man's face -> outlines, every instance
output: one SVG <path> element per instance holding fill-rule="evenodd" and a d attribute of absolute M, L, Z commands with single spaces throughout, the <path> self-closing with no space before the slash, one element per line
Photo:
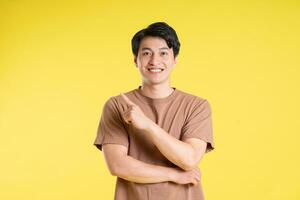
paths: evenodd
<path fill-rule="evenodd" d="M 142 82 L 153 85 L 154 84 L 159 84 L 168 81 L 170 75 L 172 70 L 176 63 L 176 58 L 174 58 L 173 50 L 167 46 L 167 44 L 165 40 L 159 37 L 152 37 L 148 36 L 143 38 L 140 45 L 137 57 L 134 58 L 135 63 L 139 70 L 142 77 Z"/>

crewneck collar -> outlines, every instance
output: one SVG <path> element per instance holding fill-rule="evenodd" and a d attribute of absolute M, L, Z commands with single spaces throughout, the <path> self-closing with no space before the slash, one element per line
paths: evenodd
<path fill-rule="evenodd" d="M 166 97 L 162 98 L 153 98 L 146 96 L 142 93 L 141 88 L 142 86 L 139 85 L 134 91 L 135 95 L 140 99 L 145 102 L 152 103 L 164 103 L 169 102 L 175 98 L 178 94 L 178 92 L 177 88 L 173 87 L 172 88 L 174 89 L 172 93 Z"/>

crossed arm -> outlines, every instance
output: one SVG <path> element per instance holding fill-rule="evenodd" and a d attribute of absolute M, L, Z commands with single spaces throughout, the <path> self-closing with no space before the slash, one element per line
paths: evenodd
<path fill-rule="evenodd" d="M 106 162 L 111 173 L 112 174 L 130 181 L 142 183 L 151 183 L 168 181 L 172 181 L 181 184 L 191 183 L 196 184 L 200 178 L 200 173 L 197 169 L 197 166 L 205 152 L 207 144 L 205 141 L 199 139 L 193 138 L 186 139 L 185 141 L 181 141 L 173 137 L 148 118 L 143 113 L 139 107 L 129 100 L 126 96 L 122 94 L 123 99 L 125 100 L 129 107 L 129 109 L 125 112 L 123 117 L 126 122 L 141 130 L 141 134 L 147 134 L 153 143 L 166 158 L 179 167 L 178 169 L 154 165 L 151 165 L 135 159 L 127 155 L 127 150 L 126 146 L 109 144 L 103 145 L 103 150 Z"/>
<path fill-rule="evenodd" d="M 196 186 L 200 180 L 200 171 L 196 168 L 192 170 L 188 171 L 184 171 L 178 168 L 174 168 L 155 165 L 148 164 L 133 158 L 127 155 L 127 149 L 125 146 L 117 144 L 106 144 L 102 146 L 106 162 L 108 166 L 109 170 L 113 176 L 117 176 L 132 182 L 141 183 L 154 183 L 170 181 L 179 184 L 186 184 L 191 183 Z"/>
<path fill-rule="evenodd" d="M 183 141 L 177 139 L 173 137 L 164 130 L 157 125 L 158 124 L 153 123 L 146 132 L 150 137 L 152 141 L 163 155 L 170 161 L 182 169 L 187 171 L 192 169 L 196 167 L 202 158 L 205 152 L 207 144 L 205 141 L 198 139 L 194 138 L 190 138 Z"/>

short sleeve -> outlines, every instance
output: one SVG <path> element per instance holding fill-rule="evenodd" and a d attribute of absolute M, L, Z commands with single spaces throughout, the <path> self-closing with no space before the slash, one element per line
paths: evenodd
<path fill-rule="evenodd" d="M 206 100 L 200 100 L 199 102 L 194 105 L 192 111 L 187 118 L 187 119 L 182 129 L 182 140 L 189 138 L 197 138 L 207 142 L 207 145 L 206 152 L 208 152 L 214 149 L 213 131 L 212 124 L 212 119 L 211 108 L 209 102 Z"/>
<path fill-rule="evenodd" d="M 129 143 L 128 134 L 125 128 L 123 120 L 121 115 L 118 109 L 116 103 L 116 101 L 112 96 L 104 105 L 98 127 L 96 137 L 94 141 L 94 145 L 100 150 L 102 150 L 102 145 L 105 144 L 118 144 L 126 146 L 128 149 Z"/>

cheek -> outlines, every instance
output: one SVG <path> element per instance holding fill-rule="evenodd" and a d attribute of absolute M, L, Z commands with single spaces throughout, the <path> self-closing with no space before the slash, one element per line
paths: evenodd
<path fill-rule="evenodd" d="M 137 64 L 138 62 L 138 66 L 143 67 L 147 65 L 148 61 L 145 59 L 142 59 L 138 60 Z"/>
<path fill-rule="evenodd" d="M 139 66 L 139 71 L 141 75 L 146 74 L 147 70 L 147 68 L 143 66 Z"/>
<path fill-rule="evenodd" d="M 172 61 L 169 60 L 164 63 L 170 68 L 173 68 L 174 64 L 175 66 L 175 61 L 170 60 Z"/>

